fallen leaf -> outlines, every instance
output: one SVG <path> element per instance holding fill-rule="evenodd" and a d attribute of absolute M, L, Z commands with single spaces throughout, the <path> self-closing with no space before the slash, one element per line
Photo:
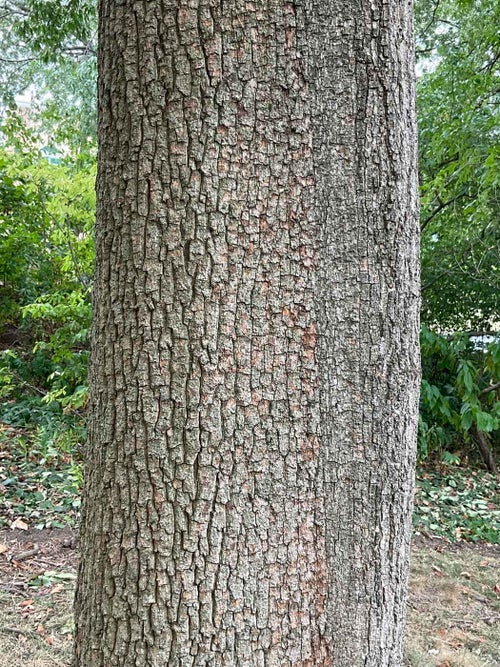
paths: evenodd
<path fill-rule="evenodd" d="M 29 530 L 28 529 L 29 525 L 22 520 L 23 519 L 17 518 L 11 525 L 11 529 Z"/>
<path fill-rule="evenodd" d="M 64 590 L 64 585 L 60 584 L 57 584 L 50 590 L 50 594 L 53 595 L 58 593 Z"/>
<path fill-rule="evenodd" d="M 4 544 L 0 543 L 0 554 L 1 554 L 5 553 L 8 549 L 8 547 Z"/>
<path fill-rule="evenodd" d="M 26 599 L 28 600 L 24 600 L 21 602 L 19 604 L 20 607 L 26 607 L 33 604 L 34 603 L 34 599 Z"/>
<path fill-rule="evenodd" d="M 498 584 L 497 584 L 493 587 L 493 591 L 498 595 L 500 595 L 500 585 Z"/>
<path fill-rule="evenodd" d="M 11 562 L 11 566 L 19 570 L 25 570 L 29 568 L 29 566 L 21 562 L 15 561 L 17 560 L 12 560 Z"/>
<path fill-rule="evenodd" d="M 76 580 L 77 575 L 75 573 L 69 572 L 47 571 L 43 573 L 47 579 L 51 579 L 63 581 L 71 581 Z"/>

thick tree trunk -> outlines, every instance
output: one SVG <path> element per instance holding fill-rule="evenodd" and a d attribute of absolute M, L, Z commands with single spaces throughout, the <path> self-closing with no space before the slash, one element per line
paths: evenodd
<path fill-rule="evenodd" d="M 321 62 L 315 81 L 314 147 L 317 219 L 320 229 L 317 311 L 319 320 L 322 445 L 326 485 L 326 535 L 328 583 L 328 627 L 333 666 L 401 666 L 413 484 L 414 448 L 419 392 L 418 318 L 419 294 L 416 159 L 411 3 L 393 0 L 373 2 L 331 0 L 325 4 L 329 12 L 319 16 L 316 38 L 319 48 L 312 62 Z"/>
<path fill-rule="evenodd" d="M 82 527 L 82 559 L 76 601 L 75 667 L 288 667 L 395 667 L 401 664 L 418 386 L 418 258 L 411 6 L 396 0 L 295 2 L 234 0 L 100 1 L 99 150 L 97 252 L 91 373 L 91 418 Z"/>

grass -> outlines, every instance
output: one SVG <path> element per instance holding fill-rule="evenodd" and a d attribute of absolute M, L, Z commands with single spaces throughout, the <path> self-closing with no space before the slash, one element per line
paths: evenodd
<path fill-rule="evenodd" d="M 73 623 L 72 614 L 73 592 L 76 574 L 77 556 L 75 551 L 65 546 L 67 539 L 70 543 L 71 533 L 67 530 L 48 530 L 28 531 L 14 530 L 0 533 L 0 550 L 5 550 L 0 557 L 0 667 L 60 667 L 69 665 L 72 641 Z M 17 561 L 15 557 L 21 557 L 36 544 L 39 552 L 28 559 Z"/>
<path fill-rule="evenodd" d="M 500 548 L 465 544 L 452 548 L 442 540 L 420 540 L 413 546 L 406 651 L 406 667 L 500 667 Z M 72 531 L 67 530 L 11 531 L 0 533 L 0 543 L 6 549 L 0 556 L 0 667 L 69 667 L 73 640 L 72 603 L 78 556 L 77 551 L 68 547 Z M 27 561 L 16 562 L 15 556 L 31 547 L 34 539 L 38 540 L 39 552 Z"/>
<path fill-rule="evenodd" d="M 407 633 L 407 660 L 410 667 L 490 667 L 500 665 L 500 549 L 492 547 L 464 545 L 454 549 L 447 544 L 434 541 L 422 546 L 415 546 L 412 553 L 408 628 Z"/>
<path fill-rule="evenodd" d="M 0 528 L 11 529 L 0 531 L 0 667 L 67 667 L 70 663 L 72 640 L 72 600 L 78 553 L 64 544 L 73 534 L 78 518 L 81 482 L 81 461 L 77 453 L 84 438 L 83 429 L 69 427 L 59 413 L 49 418 L 42 409 L 39 419 L 32 408 L 23 413 L 15 405 L 4 407 L 0 429 Z M 418 471 L 414 518 L 415 536 L 412 559 L 405 667 L 500 667 L 500 545 L 500 502 L 497 479 L 483 472 L 442 465 L 438 470 L 427 466 Z M 19 560 L 19 555 L 37 544 L 36 554 Z"/>

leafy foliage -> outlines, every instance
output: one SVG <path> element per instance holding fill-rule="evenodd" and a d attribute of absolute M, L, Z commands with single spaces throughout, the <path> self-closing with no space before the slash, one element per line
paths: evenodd
<path fill-rule="evenodd" d="M 418 104 L 421 190 L 422 194 L 422 234 L 423 316 L 425 323 L 449 330 L 489 329 L 498 317 L 500 286 L 499 252 L 500 230 L 498 222 L 500 212 L 498 159 L 500 155 L 498 102 L 500 66 L 500 5 L 493 0 L 420 0 L 417 4 L 417 50 L 421 74 L 418 85 Z"/>
<path fill-rule="evenodd" d="M 63 527 L 67 525 L 74 525 L 80 505 L 79 494 L 82 479 L 78 445 L 85 437 L 82 423 L 66 417 L 54 406 L 50 409 L 38 399 L 26 399 L 22 402 L 4 403 L 0 415 L 0 489 L 2 497 L 0 513 L 0 527 L 9 526 L 16 520 L 21 519 L 33 527 Z"/>
<path fill-rule="evenodd" d="M 500 374 L 500 336 L 493 340 L 484 348 L 465 334 L 460 334 L 447 338 L 431 331 L 424 324 L 422 328 L 421 341 L 423 372 L 419 437 L 419 454 L 423 461 L 431 455 L 448 456 L 448 462 L 458 462 L 460 457 L 457 453 L 463 450 L 464 445 L 474 443 L 477 438 L 477 433 L 488 434 L 494 446 L 498 446 L 498 430 L 500 426 L 500 408 L 498 379 Z"/>
<path fill-rule="evenodd" d="M 47 394 L 46 400 L 60 400 L 65 407 L 79 408 L 84 404 L 86 392 L 87 340 L 90 315 L 90 290 L 93 265 L 93 244 L 92 231 L 95 203 L 94 185 L 94 168 L 78 168 L 70 162 L 52 165 L 26 141 L 22 146 L 0 149 L 0 275 L 2 279 L 0 294 L 3 324 L 0 328 L 0 336 L 16 332 L 13 346 L 4 345 L 7 349 L 0 358 L 0 391 L 6 394 L 32 385 Z M 27 351 L 27 343 L 32 343 L 31 351 Z M 23 333 L 28 335 L 20 346 Z M 43 379 L 37 369 L 45 374 Z"/>
<path fill-rule="evenodd" d="M 12 26 L 15 33 L 37 54 L 40 61 L 49 62 L 62 58 L 73 52 L 80 53 L 88 53 L 94 50 L 93 40 L 96 20 L 96 3 L 92 0 L 25 0 L 21 3 L 14 0 L 9 0 L 7 4 L 11 9 L 11 15 L 15 17 Z"/>
<path fill-rule="evenodd" d="M 95 158 L 96 45 L 96 3 L 92 0 L 0 0 L 0 35 L 2 39 L 2 53 L 0 75 L 0 100 L 10 109 L 16 108 L 16 96 L 22 93 L 29 99 L 29 110 L 24 112 L 30 117 L 30 123 L 36 122 L 45 134 L 49 144 L 64 142 L 66 146 L 76 149 L 84 156 L 90 152 Z"/>

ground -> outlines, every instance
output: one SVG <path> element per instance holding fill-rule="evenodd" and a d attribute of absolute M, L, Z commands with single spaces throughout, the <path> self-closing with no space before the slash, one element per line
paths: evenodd
<path fill-rule="evenodd" d="M 37 530 L 27 531 L 14 529 L 0 532 L 0 591 L 0 667 L 66 667 L 70 661 L 73 626 L 72 611 L 73 592 L 78 558 L 74 530 Z"/>
<path fill-rule="evenodd" d="M 474 544 L 451 544 L 442 539 L 426 539 L 419 537 L 413 545 L 407 640 L 407 667 L 500 667 L 500 547 L 496 545 Z M 78 546 L 76 532 L 69 529 L 32 530 L 13 529 L 0 532 L 0 667 L 68 667 L 70 663 L 73 625 L 72 614 L 72 600 L 78 562 Z"/>
<path fill-rule="evenodd" d="M 407 631 L 407 664 L 413 667 L 483 667 L 500 666 L 500 549 L 498 545 L 458 543 L 452 544 L 443 540 L 421 540 L 414 540 L 412 552 L 409 609 L 409 621 Z"/>

